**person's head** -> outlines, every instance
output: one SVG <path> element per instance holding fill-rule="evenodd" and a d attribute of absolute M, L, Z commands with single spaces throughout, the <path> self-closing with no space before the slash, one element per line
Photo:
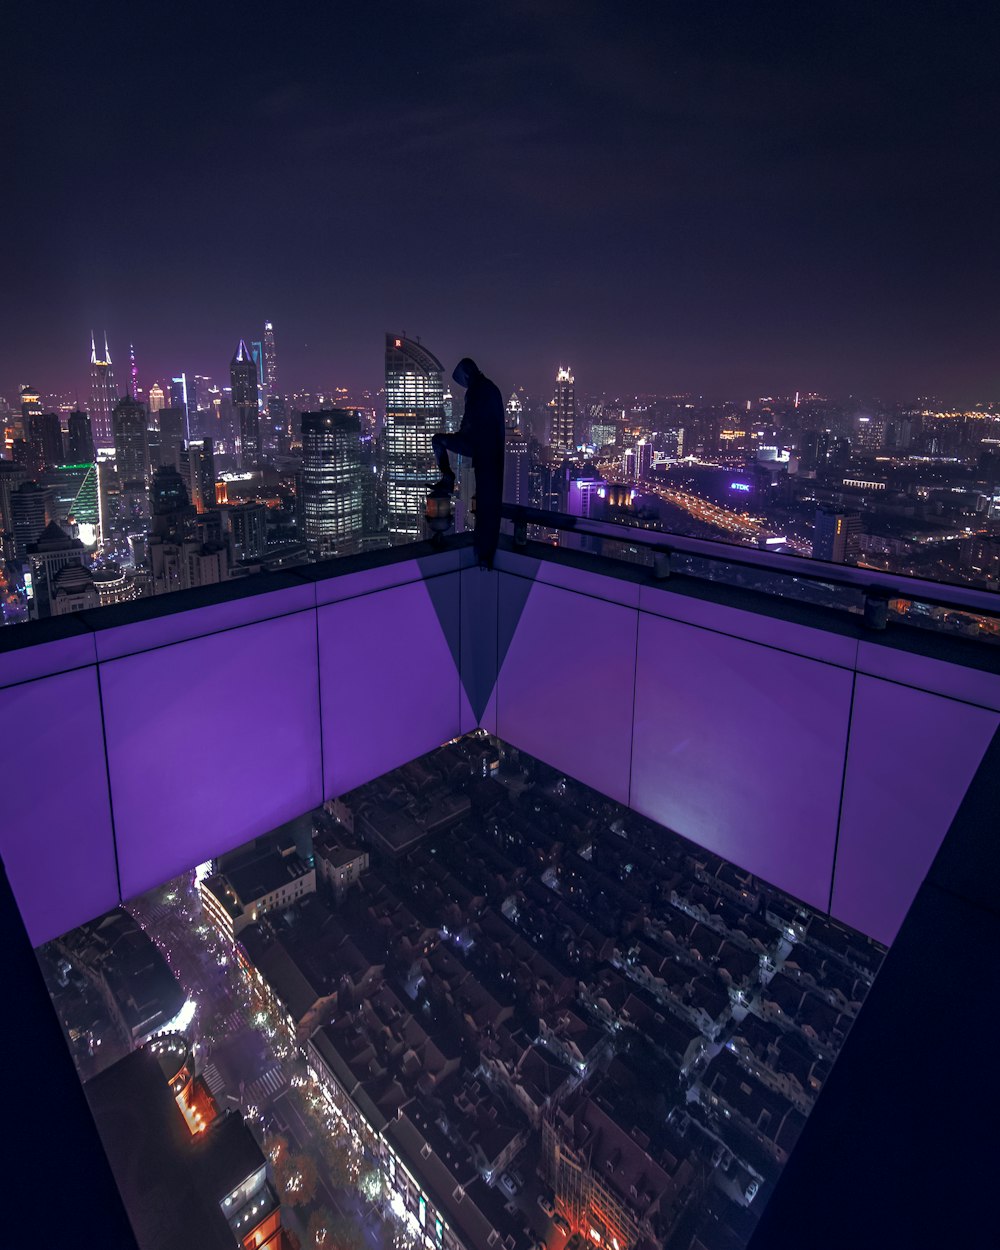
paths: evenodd
<path fill-rule="evenodd" d="M 467 388 L 473 378 L 478 375 L 480 371 L 474 361 L 470 358 L 466 357 L 461 359 L 454 369 L 452 377 L 458 385 Z"/>

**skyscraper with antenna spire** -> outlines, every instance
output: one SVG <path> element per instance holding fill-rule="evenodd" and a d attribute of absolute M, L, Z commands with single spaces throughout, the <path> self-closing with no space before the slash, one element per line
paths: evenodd
<path fill-rule="evenodd" d="M 134 345 L 130 343 L 129 347 L 130 357 L 130 392 L 131 396 L 134 400 L 138 400 L 139 396 L 138 383 L 138 375 Z"/>
<path fill-rule="evenodd" d="M 103 355 L 97 352 L 95 337 L 92 330 L 91 343 L 91 395 L 90 406 L 91 426 L 96 447 L 109 448 L 114 446 L 114 435 L 112 414 L 119 397 L 114 381 L 112 361 L 105 331 Z"/>

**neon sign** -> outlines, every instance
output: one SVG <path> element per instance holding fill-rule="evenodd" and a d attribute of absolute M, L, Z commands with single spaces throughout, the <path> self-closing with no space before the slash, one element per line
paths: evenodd
<path fill-rule="evenodd" d="M 730 483 L 730 489 L 733 490 L 743 492 L 750 492 L 751 488 L 749 484 L 736 481 Z"/>

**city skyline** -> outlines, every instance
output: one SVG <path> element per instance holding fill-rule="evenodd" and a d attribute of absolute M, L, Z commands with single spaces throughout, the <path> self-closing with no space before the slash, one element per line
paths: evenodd
<path fill-rule="evenodd" d="M 890 392 L 876 388 L 821 388 L 791 380 L 785 385 L 706 390 L 666 384 L 639 387 L 632 379 L 612 377 L 610 386 L 599 383 L 606 374 L 598 360 L 586 359 L 580 354 L 548 352 L 536 348 L 525 363 L 499 371 L 488 365 L 489 355 L 479 354 L 485 373 L 496 378 L 504 395 L 517 392 L 538 398 L 552 398 L 560 384 L 559 373 L 566 368 L 579 375 L 577 389 L 581 397 L 611 399 L 684 399 L 711 404 L 793 400 L 797 396 L 810 396 L 831 402 L 857 405 L 858 411 L 905 404 L 937 405 L 952 411 L 1000 408 L 1000 368 L 993 390 L 974 397 L 968 391 L 912 387 Z M 0 372 L 0 398 L 16 409 L 24 388 L 39 394 L 43 402 L 70 403 L 93 418 L 101 397 L 95 393 L 93 349 L 81 337 L 71 365 L 41 370 L 42 380 L 9 369 L 6 381 Z M 393 330 L 376 329 L 372 341 L 366 345 L 364 375 L 338 362 L 316 367 L 323 371 L 310 380 L 294 376 L 277 392 L 278 398 L 334 396 L 337 391 L 354 396 L 384 396 L 384 353 L 379 346 Z M 178 359 L 190 367 L 189 356 L 195 357 L 194 367 L 183 368 L 189 387 L 198 376 L 228 392 L 232 347 L 212 348 L 186 353 L 155 352 L 142 355 L 156 366 L 140 365 L 139 397 L 153 413 L 161 399 L 151 402 L 154 387 L 168 395 L 172 381 L 177 382 Z M 220 332 L 212 342 L 249 341 L 247 331 L 270 333 L 272 346 L 277 323 L 282 345 L 282 374 L 287 377 L 284 326 L 271 319 L 244 317 L 236 333 Z M 111 357 L 109 397 L 132 397 L 132 377 L 127 370 L 118 381 L 113 363 L 122 351 L 114 349 L 115 336 L 106 330 L 98 333 Z M 449 352 L 440 351 L 440 342 L 421 332 L 401 331 L 416 344 L 434 342 L 446 373 L 450 373 L 450 361 L 460 359 L 460 345 Z M 266 379 L 259 378 L 262 400 L 269 395 Z M 121 342 L 132 347 L 128 334 L 121 335 Z M 294 359 L 294 342 L 288 354 Z M 0 371 L 5 366 L 0 354 Z"/>
<path fill-rule="evenodd" d="M 908 8 L 717 13 L 669 5 L 653 30 L 644 17 L 600 6 L 522 3 L 492 15 L 444 0 L 421 13 L 318 10 L 296 20 L 270 10 L 202 13 L 168 92 L 126 93 L 96 65 L 139 63 L 163 35 L 154 15 L 106 6 L 97 25 L 82 13 L 63 15 L 58 43 L 30 12 L 17 15 L 7 85 L 19 120 L 10 156 L 20 186 L 41 191 L 7 199 L 8 288 L 18 294 L 0 310 L 0 384 L 68 388 L 81 383 L 75 360 L 81 328 L 106 327 L 124 377 L 134 342 L 141 377 L 179 367 L 217 374 L 239 336 L 269 316 L 282 331 L 282 379 L 317 388 L 331 372 L 353 389 L 379 378 L 378 335 L 390 327 L 421 334 L 446 360 L 472 354 L 492 376 L 534 388 L 560 358 L 587 365 L 594 389 L 749 395 L 799 389 L 838 393 L 949 394 L 965 404 L 997 397 L 1000 324 L 991 296 L 999 243 L 991 219 L 998 155 L 987 137 L 1000 116 L 993 31 L 976 20 L 912 14 Z M 124 213 L 93 150 L 96 136 L 113 163 L 125 153 L 145 186 Z M 216 196 L 234 150 L 254 153 L 236 200 Z M 38 64 L 45 63 L 45 103 L 35 90 Z"/>

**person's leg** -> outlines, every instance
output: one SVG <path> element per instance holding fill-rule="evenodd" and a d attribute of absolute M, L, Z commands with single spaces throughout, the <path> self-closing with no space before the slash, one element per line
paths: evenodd
<path fill-rule="evenodd" d="M 432 450 L 442 475 L 441 479 L 433 488 L 434 493 L 449 494 L 453 491 L 456 479 L 449 460 L 448 454 L 449 450 L 458 455 L 471 455 L 471 443 L 458 432 L 448 433 L 438 432 L 432 436 Z"/>

